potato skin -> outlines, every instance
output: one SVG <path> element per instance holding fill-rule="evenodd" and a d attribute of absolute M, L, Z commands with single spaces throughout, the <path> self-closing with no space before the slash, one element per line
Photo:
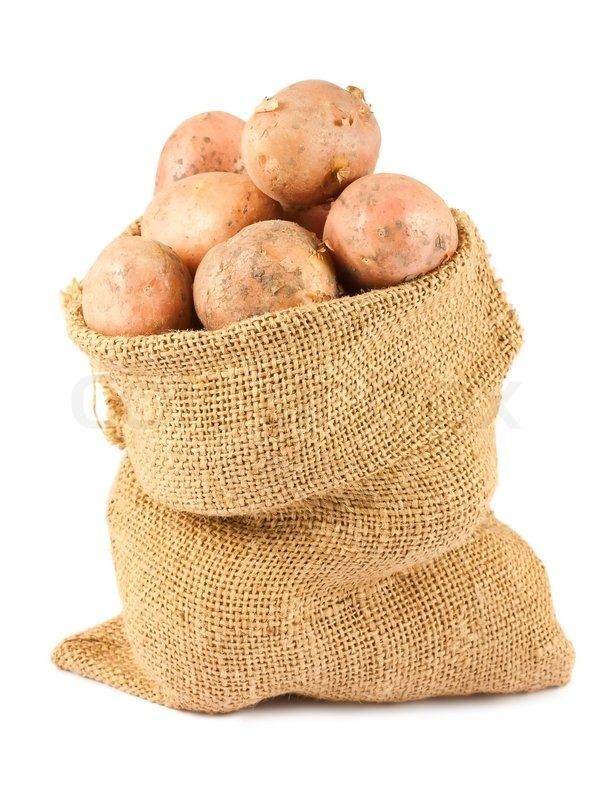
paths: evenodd
<path fill-rule="evenodd" d="M 166 142 L 161 153 L 156 173 L 155 192 L 161 191 L 174 182 L 195 174 L 218 171 L 242 173 L 244 169 L 240 149 L 244 120 L 222 111 L 210 111 L 191 117 L 179 125 Z"/>
<path fill-rule="evenodd" d="M 327 217 L 333 201 L 331 200 L 324 203 L 312 206 L 289 206 L 283 207 L 284 216 L 287 220 L 295 222 L 316 235 L 321 240 L 323 237 L 323 233 Z"/>
<path fill-rule="evenodd" d="M 204 327 L 211 330 L 221 328 L 249 317 L 334 298 L 339 293 L 332 259 L 315 235 L 293 222 L 276 220 L 256 223 L 246 228 L 229 240 L 212 248 L 203 259 L 194 281 L 194 300 L 196 312 Z"/>
<path fill-rule="evenodd" d="M 361 91 L 352 86 L 344 89 L 326 81 L 310 80 L 290 85 L 262 103 L 245 125 L 242 137 L 242 156 L 247 173 L 260 189 L 284 205 L 314 205 L 322 203 L 338 194 L 343 187 L 374 170 L 378 156 L 381 137 L 379 127 Z"/>
<path fill-rule="evenodd" d="M 101 253 L 83 280 L 82 289 L 82 306 L 85 322 L 92 329 L 106 336 L 131 336 L 155 334 L 192 327 L 193 321 L 192 278 L 188 270 L 176 254 L 168 247 L 160 243 L 124 235 L 111 242 Z"/>
<path fill-rule="evenodd" d="M 232 236 L 246 226 L 258 221 L 277 218 L 281 216 L 281 208 L 275 201 L 265 195 L 244 175 L 222 172 L 211 172 L 194 175 L 176 182 L 155 196 L 143 215 L 141 223 L 141 234 L 143 238 L 162 242 L 172 248 L 194 275 L 199 263 L 210 248 Z"/>
<path fill-rule="evenodd" d="M 344 282 L 353 287 L 371 289 L 392 286 L 435 269 L 452 256 L 456 250 L 458 242 L 457 226 L 450 210 L 441 198 L 427 186 L 407 176 L 387 173 L 362 177 L 346 188 L 333 204 L 327 218 L 324 234 L 326 245 L 332 251 Z"/>

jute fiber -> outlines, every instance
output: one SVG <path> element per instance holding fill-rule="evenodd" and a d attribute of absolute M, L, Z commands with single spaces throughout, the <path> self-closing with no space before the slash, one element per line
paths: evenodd
<path fill-rule="evenodd" d="M 455 211 L 461 241 L 454 259 L 434 273 L 397 287 L 251 319 L 220 331 L 186 331 L 146 337 L 103 337 L 85 327 L 79 285 L 73 284 L 64 296 L 68 331 L 102 377 L 108 403 L 106 435 L 127 450 L 110 498 L 108 519 L 123 608 L 122 616 L 64 641 L 53 653 L 58 666 L 172 707 L 225 713 L 286 692 L 342 701 L 398 701 L 438 695 L 528 691 L 567 682 L 574 655 L 554 616 L 545 571 L 526 543 L 492 516 L 489 503 L 496 481 L 494 422 L 502 382 L 522 339 L 518 322 L 490 268 L 483 243 L 467 215 Z"/>

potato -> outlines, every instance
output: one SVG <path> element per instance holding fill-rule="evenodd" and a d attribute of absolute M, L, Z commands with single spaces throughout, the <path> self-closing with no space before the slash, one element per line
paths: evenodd
<path fill-rule="evenodd" d="M 323 238 L 323 233 L 326 220 L 332 204 L 332 200 L 318 205 L 310 206 L 289 206 L 283 207 L 283 212 L 286 219 L 297 223 L 308 230 L 316 234 L 320 240 Z"/>
<path fill-rule="evenodd" d="M 265 221 L 251 225 L 227 241 L 212 248 L 202 260 L 194 281 L 194 300 L 196 311 L 206 329 L 222 328 L 245 318 L 296 306 L 318 302 L 336 297 L 338 289 L 331 257 L 315 235 L 295 223 L 287 221 Z"/>
<path fill-rule="evenodd" d="M 141 223 L 141 234 L 143 238 L 159 241 L 169 246 L 176 252 L 193 274 L 207 251 L 213 246 L 227 239 L 248 225 L 258 221 L 281 217 L 281 208 L 276 202 L 265 195 L 246 176 L 230 173 L 210 172 L 191 176 L 176 182 L 155 196 L 144 213 Z"/>
<path fill-rule="evenodd" d="M 176 254 L 168 247 L 155 241 L 143 240 L 139 237 L 124 235 L 111 242 L 101 253 L 83 280 L 82 289 L 82 306 L 85 323 L 92 329 L 106 336 L 130 336 L 154 334 L 191 327 L 193 322 L 192 279 L 188 270 Z"/>
<path fill-rule="evenodd" d="M 230 114 L 218 110 L 197 115 L 186 120 L 174 131 L 165 144 L 160 156 L 156 174 L 155 191 L 159 192 L 174 182 L 195 174 L 217 171 L 241 173 L 244 171 L 240 149 L 244 121 Z"/>
<path fill-rule="evenodd" d="M 433 270 L 451 257 L 457 248 L 458 236 L 456 223 L 448 207 L 441 198 L 425 185 L 409 177 L 385 173 L 363 177 L 348 186 L 333 204 L 327 218 L 324 234 L 326 245 L 333 253 L 345 283 L 358 288 L 379 288 L 391 286 Z"/>
<path fill-rule="evenodd" d="M 346 90 L 325 81 L 309 80 L 293 84 L 262 103 L 245 125 L 242 140 L 242 156 L 247 173 L 261 190 L 284 205 L 314 205 L 322 203 L 335 196 L 346 185 L 374 170 L 380 147 L 380 129 L 360 89 L 351 86 Z"/>

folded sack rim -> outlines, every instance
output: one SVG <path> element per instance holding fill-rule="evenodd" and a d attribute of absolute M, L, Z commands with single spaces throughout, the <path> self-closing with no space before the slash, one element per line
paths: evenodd
<path fill-rule="evenodd" d="M 183 355 L 196 355 L 196 370 L 219 369 L 222 360 L 231 361 L 233 354 L 251 350 L 251 343 L 259 333 L 263 333 L 263 349 L 273 346 L 279 348 L 281 342 L 291 341 L 293 335 L 300 335 L 300 327 L 305 327 L 308 335 L 313 335 L 314 327 L 319 333 L 329 321 L 347 323 L 348 315 L 366 313 L 370 321 L 382 309 L 396 308 L 399 316 L 416 311 L 420 306 L 430 302 L 465 269 L 474 269 L 469 257 L 474 248 L 482 245 L 482 240 L 470 217 L 464 212 L 452 209 L 458 227 L 459 245 L 454 256 L 434 271 L 418 278 L 389 288 L 367 291 L 351 296 L 344 296 L 314 304 L 296 307 L 251 317 L 224 328 L 212 331 L 202 329 L 167 332 L 142 336 L 105 336 L 90 329 L 85 323 L 82 310 L 82 283 L 74 279 L 62 294 L 68 332 L 75 344 L 88 355 L 93 363 L 123 369 L 143 369 L 148 373 L 166 373 L 173 363 L 181 372 Z M 123 235 L 137 235 L 138 226 L 135 221 Z"/>

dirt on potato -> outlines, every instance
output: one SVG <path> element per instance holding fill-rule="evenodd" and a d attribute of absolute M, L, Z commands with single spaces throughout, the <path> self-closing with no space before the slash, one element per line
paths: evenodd
<path fill-rule="evenodd" d="M 205 328 L 210 329 L 221 328 L 249 317 L 334 298 L 339 292 L 331 257 L 315 235 L 293 222 L 276 220 L 257 223 L 246 228 L 229 240 L 212 248 L 204 258 L 196 274 L 194 285 L 194 299 L 196 311 Z"/>
<path fill-rule="evenodd" d="M 245 125 L 242 140 L 242 155 L 246 171 L 261 190 L 284 205 L 316 205 L 327 201 L 356 179 L 373 171 L 377 161 L 381 140 L 380 129 L 362 91 L 354 87 L 342 88 L 326 81 L 309 80 L 293 84 L 262 103 Z"/>
<path fill-rule="evenodd" d="M 341 277 L 346 284 L 355 288 L 375 289 L 395 285 L 431 271 L 447 261 L 456 251 L 458 240 L 457 228 L 453 215 L 444 201 L 426 185 L 410 177 L 389 173 L 364 176 L 346 188 L 333 204 L 328 215 L 324 231 L 325 244 L 334 255 Z"/>
<path fill-rule="evenodd" d="M 218 171 L 244 173 L 244 168 L 241 156 L 241 138 L 245 122 L 239 118 L 223 111 L 213 111 L 199 114 L 186 120 L 178 126 L 166 142 L 161 153 L 156 173 L 155 192 L 161 191 L 175 182 L 195 174 Z"/>
<path fill-rule="evenodd" d="M 172 330 L 188 329 L 193 323 L 192 279 L 188 270 L 176 254 L 169 247 L 154 241 L 144 240 L 137 236 L 121 236 L 108 245 L 102 252 L 83 280 L 82 289 L 82 306 L 85 322 L 92 329 L 106 336 L 130 336 L 156 334 Z"/>

